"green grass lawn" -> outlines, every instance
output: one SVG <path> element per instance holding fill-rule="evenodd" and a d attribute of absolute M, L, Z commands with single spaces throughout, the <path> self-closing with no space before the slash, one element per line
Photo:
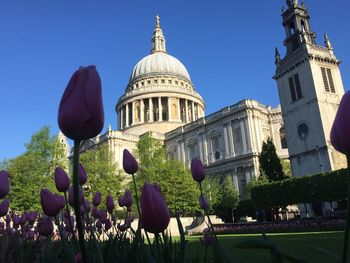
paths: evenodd
<path fill-rule="evenodd" d="M 325 263 L 340 262 L 334 255 L 336 255 L 340 257 L 342 248 L 343 232 L 321 232 L 319 233 L 297 233 L 275 234 L 268 234 L 267 236 L 281 249 L 288 254 L 297 257 L 302 258 L 308 262 L 313 263 Z M 233 247 L 238 243 L 247 240 L 260 239 L 262 235 L 223 235 L 219 237 L 220 243 L 236 262 L 241 263 L 256 262 L 267 263 L 271 262 L 269 252 L 264 250 L 250 249 L 240 249 Z M 200 262 L 203 262 L 205 247 L 200 244 L 199 237 L 188 237 L 189 243 L 187 247 L 187 258 L 190 259 L 202 258 Z M 210 249 L 208 249 L 208 262 L 215 262 Z"/>

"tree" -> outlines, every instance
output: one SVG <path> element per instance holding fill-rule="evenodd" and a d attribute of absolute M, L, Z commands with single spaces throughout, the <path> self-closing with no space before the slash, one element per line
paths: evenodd
<path fill-rule="evenodd" d="M 213 209 L 214 213 L 222 219 L 225 223 L 229 223 L 233 222 L 233 213 L 238 204 L 239 200 L 238 194 L 234 187 L 233 183 L 232 182 L 229 177 L 226 177 L 221 184 L 218 192 L 216 200 L 214 200 L 213 205 Z"/>
<path fill-rule="evenodd" d="M 285 177 L 281 163 L 281 162 L 278 156 L 277 157 L 276 149 L 271 138 L 268 138 L 266 142 L 263 142 L 262 150 L 259 156 L 259 158 L 260 170 L 263 177 L 266 176 L 266 178 L 270 181 L 274 181 L 283 180 Z"/>
<path fill-rule="evenodd" d="M 88 200 L 92 200 L 93 196 L 96 191 L 100 191 L 103 197 L 105 197 L 108 195 L 112 195 L 115 200 L 120 194 L 122 178 L 120 170 L 118 168 L 117 164 L 113 162 L 111 154 L 106 144 L 103 144 L 94 149 L 87 150 L 87 151 L 81 154 L 80 162 L 82 163 L 88 175 L 88 180 L 84 188 L 84 195 Z M 105 206 L 105 202 L 102 202 L 102 206 Z"/>
<path fill-rule="evenodd" d="M 175 214 L 175 211 L 180 211 L 182 215 L 189 215 L 199 210 L 198 200 L 199 196 L 199 191 L 191 176 L 189 169 L 184 166 L 184 164 L 176 160 L 168 160 L 165 149 L 159 140 L 152 138 L 152 133 L 147 133 L 141 137 L 137 147 L 136 155 L 139 161 L 139 170 L 136 175 L 138 188 L 142 186 L 144 182 L 150 182 L 159 184 L 172 214 Z"/>
<path fill-rule="evenodd" d="M 54 190 L 55 189 L 54 185 L 53 172 L 55 167 L 69 162 L 64 153 L 64 148 L 58 141 L 56 136 L 50 138 L 50 128 L 46 126 L 32 135 L 31 140 L 26 146 L 26 151 L 21 155 L 13 159 L 8 160 L 6 164 L 8 172 L 10 173 L 10 180 L 11 184 L 10 189 L 10 193 L 11 209 L 15 211 L 36 210 L 40 210 L 40 190 L 44 187 Z"/>

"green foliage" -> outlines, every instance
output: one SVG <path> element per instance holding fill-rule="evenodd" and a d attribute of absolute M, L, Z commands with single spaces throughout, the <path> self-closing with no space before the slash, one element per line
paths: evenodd
<path fill-rule="evenodd" d="M 87 199 L 91 201 L 96 191 L 100 191 L 104 199 L 108 195 L 112 195 L 115 200 L 120 193 L 122 177 L 120 172 L 116 163 L 113 162 L 111 154 L 108 149 L 107 145 L 104 144 L 94 149 L 91 149 L 81 154 L 80 161 L 83 165 L 88 175 L 88 180 L 84 188 L 84 194 Z M 102 202 L 102 206 L 104 206 L 106 202 Z"/>
<path fill-rule="evenodd" d="M 261 173 L 264 176 L 270 181 L 274 181 L 283 180 L 285 177 L 281 163 L 280 159 L 277 155 L 275 147 L 271 138 L 268 138 L 266 142 L 263 142 L 262 150 L 259 156 L 259 161 Z"/>
<path fill-rule="evenodd" d="M 329 201 L 335 201 L 345 199 L 347 195 L 347 181 L 348 171 L 345 169 L 309 176 L 299 177 L 273 182 L 267 182 L 255 181 L 250 187 L 250 192 L 252 201 L 257 208 L 266 208 L 280 206 L 285 206 L 293 204 L 318 202 Z"/>
<path fill-rule="evenodd" d="M 139 170 L 136 175 L 137 179 L 138 189 L 142 186 L 144 182 L 150 182 L 159 184 L 172 214 L 174 215 L 177 209 L 183 215 L 189 215 L 199 210 L 198 205 L 199 191 L 197 188 L 196 184 L 192 179 L 190 171 L 180 162 L 176 160 L 167 160 L 166 152 L 163 146 L 159 140 L 152 138 L 151 132 L 143 135 L 140 139 L 137 150 L 136 155 L 139 161 Z"/>
<path fill-rule="evenodd" d="M 290 178 L 292 177 L 291 166 L 290 161 L 288 160 L 281 160 L 281 163 L 284 175 L 285 175 L 285 178 Z"/>
<path fill-rule="evenodd" d="M 44 187 L 54 190 L 53 171 L 56 166 L 63 165 L 68 162 L 64 154 L 64 147 L 58 142 L 57 137 L 50 137 L 50 127 L 44 127 L 33 135 L 30 142 L 26 146 L 26 152 L 23 154 L 7 162 L 6 167 L 10 175 L 10 194 L 11 208 L 13 211 L 36 210 L 41 210 L 40 201 L 40 189 Z"/>
<path fill-rule="evenodd" d="M 233 221 L 233 212 L 236 207 L 237 207 L 239 199 L 237 191 L 236 191 L 232 182 L 229 177 L 226 177 L 221 184 L 218 192 L 217 197 L 213 204 L 213 209 L 214 213 L 218 216 L 226 223 L 234 222 Z"/>

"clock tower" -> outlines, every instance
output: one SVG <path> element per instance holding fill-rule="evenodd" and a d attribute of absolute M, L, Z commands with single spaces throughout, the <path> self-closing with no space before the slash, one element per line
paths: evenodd
<path fill-rule="evenodd" d="M 344 89 L 339 68 L 340 60 L 335 56 L 329 37 L 324 33 L 324 45 L 317 45 L 316 40 L 316 35 L 312 30 L 308 10 L 304 3 L 299 4 L 297 0 L 287 0 L 287 9 L 282 9 L 282 16 L 286 37 L 284 41 L 286 53 L 283 59 L 277 49 L 275 51 L 275 59 L 276 71 L 273 77 L 277 83 L 287 141 L 293 176 L 303 176 L 338 169 L 346 166 L 346 158 L 330 145 L 330 131 L 341 99 L 344 93 Z"/>

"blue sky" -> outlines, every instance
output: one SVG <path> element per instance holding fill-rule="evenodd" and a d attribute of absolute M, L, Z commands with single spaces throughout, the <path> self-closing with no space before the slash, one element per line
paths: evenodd
<path fill-rule="evenodd" d="M 168 53 L 178 58 L 186 67 L 197 90 L 206 101 L 206 115 L 245 98 L 251 98 L 276 107 L 279 103 L 276 82 L 271 78 L 274 73 L 274 47 L 278 47 L 283 57 L 285 50 L 282 43 L 285 37 L 284 30 L 281 24 L 281 7 L 286 5 L 284 0 L 266 1 L 249 0 L 245 1 L 187 1 L 183 0 L 173 1 L 115 1 L 62 0 L 58 1 L 40 0 L 23 1 L 11 0 L 3 0 L 0 6 L 0 125 L 0 159 L 13 157 L 24 151 L 24 144 L 30 140 L 31 135 L 45 125 L 51 126 L 53 134 L 58 132 L 57 119 L 58 104 L 68 81 L 73 72 L 81 65 L 95 64 L 101 76 L 106 119 L 105 128 L 110 124 L 117 129 L 115 103 L 123 93 L 134 65 L 150 52 L 150 41 L 154 28 L 156 13 L 161 17 L 161 25 L 167 41 Z M 345 90 L 350 88 L 350 35 L 349 0 L 328 1 L 322 0 L 307 0 L 306 4 L 310 10 L 312 28 L 317 34 L 317 44 L 323 44 L 323 33 L 327 32 L 333 45 L 335 54 L 342 60 L 341 69 Z"/>

